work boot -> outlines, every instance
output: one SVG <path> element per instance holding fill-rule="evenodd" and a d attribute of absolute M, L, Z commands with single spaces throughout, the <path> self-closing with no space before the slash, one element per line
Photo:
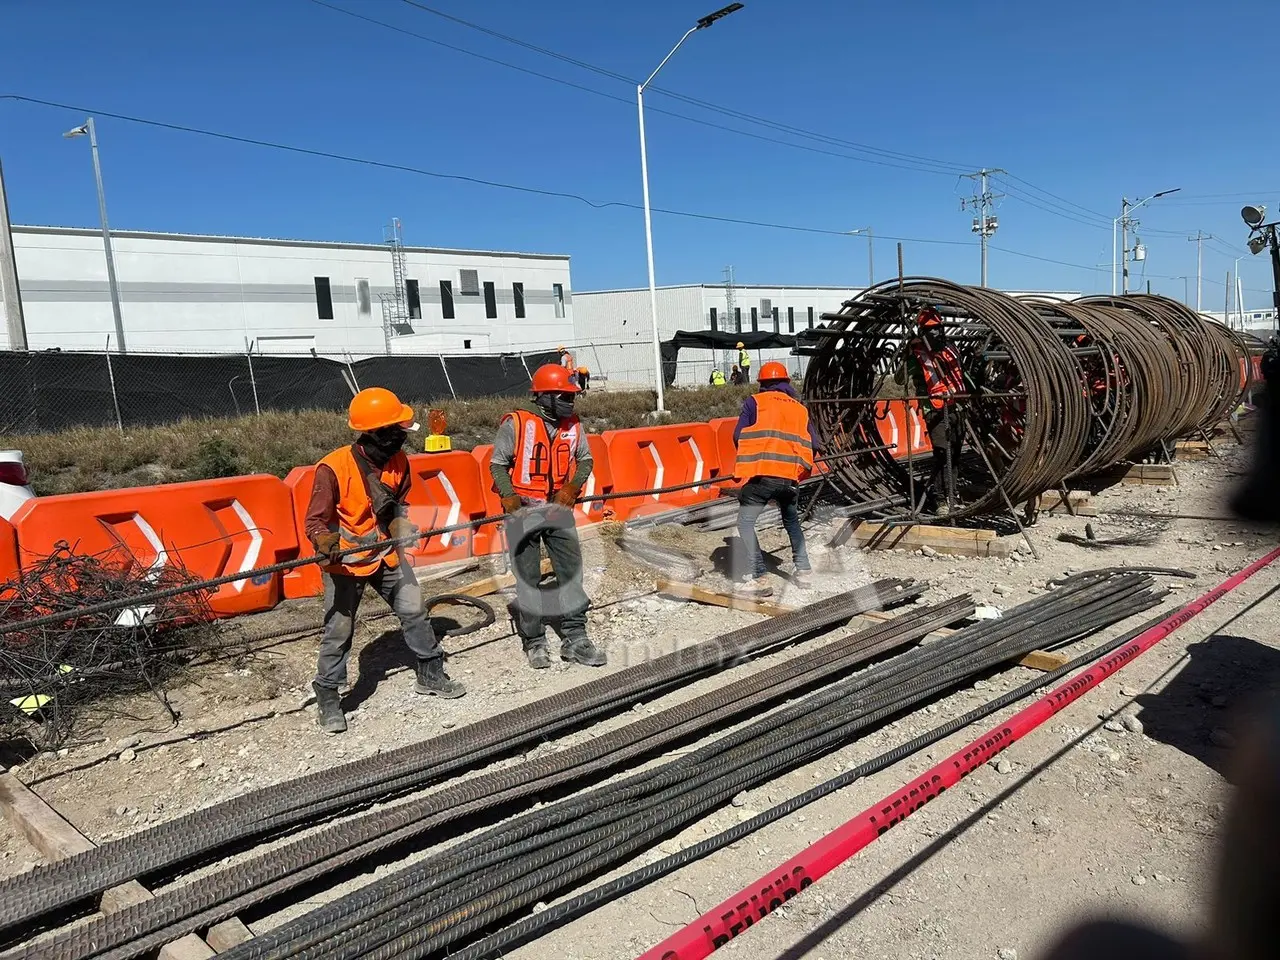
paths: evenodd
<path fill-rule="evenodd" d="M 525 648 L 525 653 L 531 668 L 538 670 L 551 668 L 552 663 L 547 643 L 543 640 L 529 644 Z"/>
<path fill-rule="evenodd" d="M 606 664 L 607 660 L 605 653 L 594 645 L 586 636 L 562 642 L 560 654 L 562 660 L 588 666 L 602 666 Z"/>
<path fill-rule="evenodd" d="M 448 699 L 455 699 L 464 696 L 466 691 L 462 684 L 451 679 L 444 670 L 443 657 L 435 657 L 428 659 L 419 659 L 417 663 L 415 693 L 422 695 L 439 696 Z"/>
<path fill-rule="evenodd" d="M 317 700 L 317 723 L 324 733 L 335 734 L 345 732 L 348 728 L 340 703 L 340 695 L 338 689 L 322 686 L 314 682 L 313 687 Z"/>
<path fill-rule="evenodd" d="M 763 599 L 773 595 L 773 588 L 767 581 L 767 577 L 764 575 L 735 585 L 734 594 L 742 598 L 753 599 Z"/>
<path fill-rule="evenodd" d="M 796 570 L 793 574 L 791 579 L 794 586 L 800 589 L 809 589 L 813 587 L 813 575 L 811 570 Z"/>

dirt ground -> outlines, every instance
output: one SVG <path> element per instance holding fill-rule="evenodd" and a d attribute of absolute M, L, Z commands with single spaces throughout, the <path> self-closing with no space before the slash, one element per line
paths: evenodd
<path fill-rule="evenodd" d="M 1241 707 L 1280 673 L 1280 632 L 1268 592 L 1280 583 L 1279 568 L 1266 570 L 1001 756 L 1004 762 L 975 773 L 726 948 L 745 958 L 1034 958 L 1072 922 L 1098 915 L 1129 915 L 1187 934 L 1200 929 L 1228 787 L 1223 773 Z M 195 669 L 172 693 L 177 725 L 151 700 L 120 705 L 83 744 L 30 758 L 11 770 L 94 841 L 101 842 L 269 783 L 416 741 L 577 684 L 599 673 L 561 664 L 538 674 L 526 667 L 499 598 L 495 625 L 447 643 L 451 674 L 469 687 L 467 698 L 449 703 L 413 695 L 409 654 L 377 599 L 366 600 L 345 701 L 352 730 L 336 739 L 318 733 L 309 693 L 316 638 L 260 641 L 250 659 Z M 1005 608 L 1044 590 L 1049 579 L 1086 568 L 1147 564 L 1185 568 L 1198 578 L 1172 581 L 1170 604 L 1196 596 L 1272 546 L 1273 536 L 1234 521 L 1138 521 L 1104 517 L 1043 516 L 1030 534 L 1042 558 L 972 559 L 822 547 L 828 527 L 809 531 L 817 580 L 813 591 L 798 591 L 780 577 L 781 602 L 799 603 L 887 575 L 929 581 L 928 601 L 970 591 L 979 602 Z M 513 958 L 632 958 L 972 738 L 972 728 L 515 951 Z M 755 621 L 755 614 L 669 600 L 654 593 L 655 570 L 626 558 L 608 535 L 584 542 L 593 636 L 609 650 L 610 671 Z M 609 877 L 704 838 L 1037 675 L 1016 666 L 928 706 L 802 769 L 748 793 Z M 1176 486 L 1114 486 L 1093 496 L 1095 509 L 1217 515 L 1244 465 L 1242 448 L 1221 444 L 1223 458 L 1179 463 Z M 724 587 L 711 559 L 724 557 L 727 536 L 664 528 L 653 538 L 697 556 L 707 569 L 704 585 Z M 1159 533 L 1153 545 L 1090 549 L 1056 540 L 1060 532 L 1082 533 L 1088 521 L 1101 539 L 1145 529 Z M 41 861 L 35 852 L 0 820 L 0 876 L 13 875 Z M 319 622 L 318 601 L 291 604 L 242 625 L 249 631 Z M 635 709 L 646 713 L 768 665 L 791 651 L 746 664 Z M 629 721 L 628 712 L 564 739 L 571 741 Z M 780 529 L 762 538 L 779 560 L 787 560 Z M 261 930 L 306 906 L 251 920 Z M 448 590 L 444 581 L 427 585 L 427 594 Z"/>

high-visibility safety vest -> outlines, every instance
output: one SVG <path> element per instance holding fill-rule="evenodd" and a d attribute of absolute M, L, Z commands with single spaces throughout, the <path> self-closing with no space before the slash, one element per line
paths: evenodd
<path fill-rule="evenodd" d="M 341 549 L 346 549 L 386 539 L 386 532 L 380 529 L 373 511 L 373 505 L 358 463 L 350 447 L 344 447 L 329 454 L 320 461 L 320 465 L 328 466 L 337 477 L 338 493 L 335 521 L 330 523 L 330 531 L 339 533 Z M 383 563 L 392 568 L 398 566 L 399 556 L 390 546 L 349 555 L 337 564 L 326 564 L 321 567 L 327 572 L 359 577 L 371 576 Z M 396 453 L 381 470 L 379 480 L 397 495 L 402 495 L 409 485 L 409 460 L 402 450 Z"/>
<path fill-rule="evenodd" d="M 735 473 L 742 481 L 758 476 L 775 477 L 797 481 L 814 467 L 813 449 L 809 429 L 809 414 L 804 404 L 779 391 L 765 391 L 755 395 L 757 415 L 755 424 L 742 430 L 739 436 Z"/>
<path fill-rule="evenodd" d="M 576 452 L 581 427 L 577 416 L 571 417 L 558 431 L 555 440 L 551 440 L 544 419 L 539 415 L 518 409 L 505 417 L 514 421 L 516 437 L 514 459 L 511 471 L 512 485 L 519 496 L 528 500 L 546 502 L 576 473 Z"/>
<path fill-rule="evenodd" d="M 745 372 L 749 369 L 751 361 L 749 354 L 745 348 L 739 351 L 739 367 Z"/>
<path fill-rule="evenodd" d="M 712 371 L 711 378 L 711 383 L 714 385 L 725 385 L 726 382 L 725 377 L 723 372 L 717 369 Z"/>
<path fill-rule="evenodd" d="M 939 410 L 952 403 L 954 395 L 963 393 L 965 388 L 961 369 L 957 355 L 950 346 L 945 346 L 938 350 L 933 350 L 922 342 L 916 342 L 912 347 L 913 353 L 920 365 L 932 407 Z"/>

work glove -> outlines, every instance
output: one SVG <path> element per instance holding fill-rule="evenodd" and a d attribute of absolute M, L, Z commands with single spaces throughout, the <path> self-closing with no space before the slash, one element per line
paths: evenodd
<path fill-rule="evenodd" d="M 559 506 L 571 509 L 574 507 L 578 496 L 580 492 L 580 486 L 570 483 L 562 487 L 553 497 L 553 503 Z"/>
<path fill-rule="evenodd" d="M 419 528 L 411 522 L 406 517 L 397 517 L 392 520 L 388 526 L 388 534 L 391 539 L 399 540 L 405 538 L 411 537 L 420 532 Z"/>
<path fill-rule="evenodd" d="M 501 498 L 501 506 L 504 513 L 509 514 L 514 514 L 522 508 L 523 502 L 519 496 L 514 495 Z"/>
<path fill-rule="evenodd" d="M 339 563 L 340 535 L 336 532 L 326 532 L 314 537 L 314 543 L 318 553 L 326 557 L 329 563 L 334 564 Z"/>

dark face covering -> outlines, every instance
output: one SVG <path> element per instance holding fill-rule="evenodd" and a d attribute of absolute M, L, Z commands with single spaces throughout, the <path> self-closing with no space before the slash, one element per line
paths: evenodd
<path fill-rule="evenodd" d="M 393 455 L 401 450 L 407 438 L 407 431 L 401 427 L 395 425 L 362 434 L 358 441 L 372 464 L 379 467 L 385 466 Z"/>
<path fill-rule="evenodd" d="M 542 393 L 535 396 L 535 402 L 544 417 L 549 420 L 557 423 L 572 416 L 574 412 L 575 395 L 571 393 Z"/>

